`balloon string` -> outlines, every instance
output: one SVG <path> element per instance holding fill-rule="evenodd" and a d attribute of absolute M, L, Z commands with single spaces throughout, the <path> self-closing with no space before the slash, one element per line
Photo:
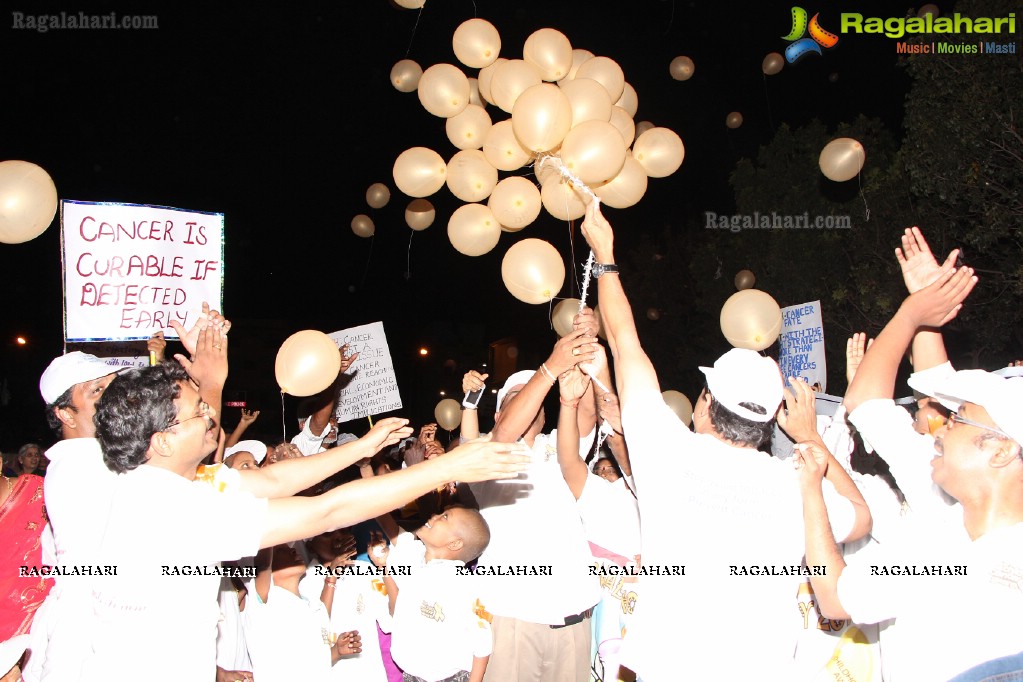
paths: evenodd
<path fill-rule="evenodd" d="M 410 259 L 412 240 L 416 231 L 410 229 L 410 237 L 408 246 L 406 275 L 406 279 L 410 279 L 411 275 Z"/>
<path fill-rule="evenodd" d="M 412 30 L 412 35 L 411 33 L 409 44 L 407 48 L 405 58 L 408 59 L 414 39 L 415 34 L 420 20 L 425 7 L 425 2 L 424 6 L 420 7 L 419 11 L 417 14 L 416 21 Z"/>
<path fill-rule="evenodd" d="M 862 181 L 862 171 L 857 174 L 858 185 L 859 187 L 859 193 L 864 204 L 865 214 L 865 221 L 869 222 L 870 216 L 870 210 L 867 203 L 863 190 Z"/>
<path fill-rule="evenodd" d="M 284 392 L 282 389 L 281 394 L 281 403 L 282 411 L 281 409 L 282 419 L 282 432 L 284 440 L 283 442 L 288 442 L 286 434 L 286 419 L 284 399 Z"/>
<path fill-rule="evenodd" d="M 586 304 L 586 301 L 592 267 L 594 262 L 594 255 L 592 250 L 590 250 L 587 260 L 584 266 L 582 288 L 580 298 L 579 312 L 581 313 Z"/>
<path fill-rule="evenodd" d="M 557 155 L 543 154 L 538 157 L 534 165 L 538 179 L 544 167 L 548 166 L 554 169 L 566 180 L 570 183 L 573 189 L 599 204 L 600 200 L 590 188 L 566 168 L 564 163 Z M 585 307 L 591 270 L 594 258 L 593 253 L 591 249 L 584 270 L 581 291 L 579 313 Z M 574 273 L 575 269 L 574 246 L 573 247 L 572 260 Z"/>
<path fill-rule="evenodd" d="M 580 286 L 578 276 L 574 244 L 574 225 L 573 221 L 567 221 L 570 251 L 570 261 L 572 268 L 572 274 L 569 294 L 571 297 L 572 289 L 579 290 Z"/>

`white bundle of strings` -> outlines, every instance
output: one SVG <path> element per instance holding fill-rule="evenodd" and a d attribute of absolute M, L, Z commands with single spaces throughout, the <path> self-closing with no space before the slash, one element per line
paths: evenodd
<path fill-rule="evenodd" d="M 535 171 L 538 179 L 545 168 L 550 168 L 561 175 L 581 195 L 589 197 L 591 201 L 599 203 L 600 200 L 587 185 L 567 169 L 561 158 L 555 155 L 545 154 L 538 157 L 534 165 Z M 583 272 L 579 309 L 580 314 L 585 307 L 592 268 L 594 261 L 594 253 L 590 250 Z M 596 458 L 603 441 L 613 430 L 606 418 L 601 424 L 596 439 L 594 451 L 594 458 Z M 609 389 L 585 367 L 579 366 L 604 393 L 610 393 Z"/>

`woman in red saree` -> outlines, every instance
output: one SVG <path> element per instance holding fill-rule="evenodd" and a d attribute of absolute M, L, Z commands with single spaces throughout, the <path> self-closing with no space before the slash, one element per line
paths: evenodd
<path fill-rule="evenodd" d="M 43 477 L 28 474 L 14 479 L 0 476 L 0 643 L 15 636 L 28 633 L 35 613 L 53 585 L 53 578 L 39 576 L 42 555 L 40 537 L 47 522 L 43 497 Z M 24 566 L 36 575 L 22 576 L 19 569 Z"/>

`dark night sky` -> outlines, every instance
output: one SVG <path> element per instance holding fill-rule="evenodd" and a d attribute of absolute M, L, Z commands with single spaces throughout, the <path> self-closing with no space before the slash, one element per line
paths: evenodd
<path fill-rule="evenodd" d="M 236 322 L 231 386 L 274 403 L 273 356 L 282 338 L 302 328 L 337 329 L 383 319 L 409 416 L 423 422 L 441 387 L 455 388 L 464 369 L 483 361 L 490 341 L 517 335 L 524 361 L 546 353 L 555 339 L 545 306 L 529 306 L 510 297 L 500 278 L 500 259 L 511 243 L 526 236 L 547 239 L 570 258 L 570 228 L 547 214 L 518 234 L 505 234 L 495 251 L 475 259 L 456 253 L 447 240 L 446 221 L 459 203 L 445 187 L 430 199 L 439 211 L 435 225 L 411 239 L 403 218 L 408 199 L 395 189 L 390 170 L 397 155 L 410 146 L 428 146 L 448 159 L 456 151 L 444 136 L 444 121 L 425 112 L 414 93 L 398 93 L 387 80 L 391 65 L 406 56 L 426 66 L 455 61 L 450 38 L 459 23 L 475 16 L 491 21 L 502 34 L 502 56 L 520 58 L 525 37 L 541 27 L 559 28 L 574 45 L 617 60 L 640 97 L 636 121 L 649 120 L 677 131 L 687 146 L 685 163 L 670 178 L 652 179 L 645 197 L 635 208 L 608 212 L 625 248 L 641 231 L 655 232 L 707 211 L 729 212 L 733 200 L 727 178 L 737 159 L 754 154 L 781 121 L 795 127 L 816 116 L 832 127 L 861 113 L 882 118 L 899 133 L 907 81 L 897 65 L 893 41 L 879 36 L 848 37 L 821 57 L 813 56 L 765 81 L 759 66 L 765 53 L 784 50 L 791 3 L 732 3 L 637 0 L 633 2 L 429 0 L 423 11 L 399 9 L 384 0 L 296 4 L 270 10 L 247 3 L 173 3 L 24 3 L 33 14 L 67 12 L 155 14 L 158 31 L 14 31 L 9 9 L 0 15 L 0 49 L 5 67 L 0 158 L 33 160 L 51 173 L 61 198 L 155 204 L 226 213 L 224 312 Z M 2 276 L 1 365 L 12 402 L 3 407 L 2 449 L 45 435 L 36 383 L 45 363 L 62 349 L 59 224 L 55 225 L 30 244 L 0 247 Z M 895 3 L 826 3 L 805 7 L 821 13 L 821 25 L 837 31 L 839 9 L 893 17 L 911 9 Z M 695 60 L 696 75 L 686 83 L 671 80 L 667 64 L 680 53 Z M 387 182 L 393 197 L 384 209 L 370 210 L 364 192 L 373 182 Z M 357 213 L 369 213 L 377 224 L 374 240 L 359 239 L 349 224 Z M 742 111 L 746 121 L 739 130 L 726 130 L 723 118 L 732 110 Z M 31 339 L 28 347 L 16 347 L 12 340 L 18 333 Z M 587 252 L 580 237 L 574 259 L 581 264 Z M 426 361 L 415 354 L 421 344 L 433 352 Z M 578 294 L 567 280 L 561 297 Z M 490 105 L 494 121 L 506 116 Z"/>

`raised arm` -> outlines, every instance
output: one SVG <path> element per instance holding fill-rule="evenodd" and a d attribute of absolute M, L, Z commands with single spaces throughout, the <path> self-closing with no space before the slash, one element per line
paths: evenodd
<path fill-rule="evenodd" d="M 799 473 L 800 488 L 803 498 L 803 508 L 806 564 L 810 566 L 825 566 L 824 575 L 811 575 L 810 579 L 821 615 L 834 619 L 849 618 L 839 600 L 837 590 L 838 580 L 846 565 L 841 552 L 834 538 L 827 511 L 821 482 L 834 461 L 825 448 L 816 442 L 799 442 L 794 449 L 794 460 Z"/>
<path fill-rule="evenodd" d="M 412 429 L 407 427 L 408 419 L 392 418 L 380 419 L 367 434 L 359 439 L 310 456 L 281 460 L 268 467 L 240 470 L 242 489 L 256 496 L 270 499 L 288 497 L 319 483 L 332 475 L 361 460 L 370 457 L 383 448 L 396 443 L 411 434 Z"/>
<path fill-rule="evenodd" d="M 630 390 L 661 392 L 654 367 L 641 346 L 630 306 L 617 273 L 606 273 L 597 280 L 601 312 L 609 343 L 615 362 L 618 391 L 622 400 L 627 402 Z M 594 201 L 587 206 L 585 218 L 581 226 L 582 232 L 593 252 L 596 261 L 605 264 L 616 263 L 613 246 L 613 232 L 610 225 L 600 212 L 598 203 Z"/>
<path fill-rule="evenodd" d="M 935 282 L 909 296 L 879 335 L 866 353 L 845 396 L 843 403 L 850 414 L 862 403 L 876 398 L 892 398 L 899 366 L 907 348 L 920 327 L 939 327 L 955 318 L 977 281 L 972 268 L 945 268 Z"/>
<path fill-rule="evenodd" d="M 852 503 L 855 515 L 853 525 L 848 535 L 841 540 L 845 542 L 860 539 L 870 532 L 872 525 L 872 518 L 868 507 L 859 489 L 846 471 L 828 450 L 816 427 L 815 393 L 804 379 L 789 378 L 789 387 L 785 389 L 784 405 L 779 409 L 778 418 L 779 425 L 796 442 L 813 443 L 826 453 L 825 477 L 830 481 L 837 493 Z"/>
<path fill-rule="evenodd" d="M 580 440 L 577 415 L 580 402 L 586 394 L 590 379 L 577 366 L 559 376 L 560 399 L 561 405 L 557 430 L 557 455 L 562 474 L 576 501 L 581 497 L 589 472 L 585 463 L 581 458 L 579 450 Z"/>
<path fill-rule="evenodd" d="M 235 445 L 240 441 L 243 434 L 252 423 L 258 419 L 260 412 L 259 410 L 250 410 L 242 408 L 241 417 L 236 428 L 226 439 L 225 447 L 231 447 Z"/>
<path fill-rule="evenodd" d="M 501 417 L 495 425 L 492 439 L 502 442 L 515 442 L 524 435 L 540 410 L 544 399 L 560 374 L 572 368 L 580 361 L 593 361 L 593 351 L 586 346 L 597 341 L 597 337 L 589 335 L 585 329 L 572 331 L 556 343 L 551 354 L 543 364 L 541 370 L 534 374 L 507 408 L 501 410 Z"/>
<path fill-rule="evenodd" d="M 476 408 L 468 408 L 463 405 L 460 428 L 460 441 L 464 442 L 477 438 L 480 433 L 478 412 Z M 485 382 L 489 374 L 482 374 L 474 370 L 470 370 L 463 376 L 462 387 L 463 394 L 485 389 Z"/>
<path fill-rule="evenodd" d="M 938 263 L 919 228 L 914 226 L 905 230 L 901 240 L 902 247 L 896 249 L 896 256 L 909 294 L 913 294 L 934 282 L 944 270 L 953 268 L 960 254 L 959 249 L 954 249 L 948 256 L 943 264 Z M 947 362 L 948 358 L 940 331 L 933 328 L 920 328 L 914 337 L 911 348 L 911 361 L 915 371 L 921 371 Z"/>
<path fill-rule="evenodd" d="M 353 481 L 316 497 L 295 497 L 270 500 L 268 514 L 261 541 L 262 548 L 313 536 L 337 528 L 350 526 L 396 508 L 452 480 L 469 482 L 513 478 L 528 465 L 530 459 L 524 446 L 517 444 L 477 441 L 461 445 L 446 455 L 385 476 Z"/>

